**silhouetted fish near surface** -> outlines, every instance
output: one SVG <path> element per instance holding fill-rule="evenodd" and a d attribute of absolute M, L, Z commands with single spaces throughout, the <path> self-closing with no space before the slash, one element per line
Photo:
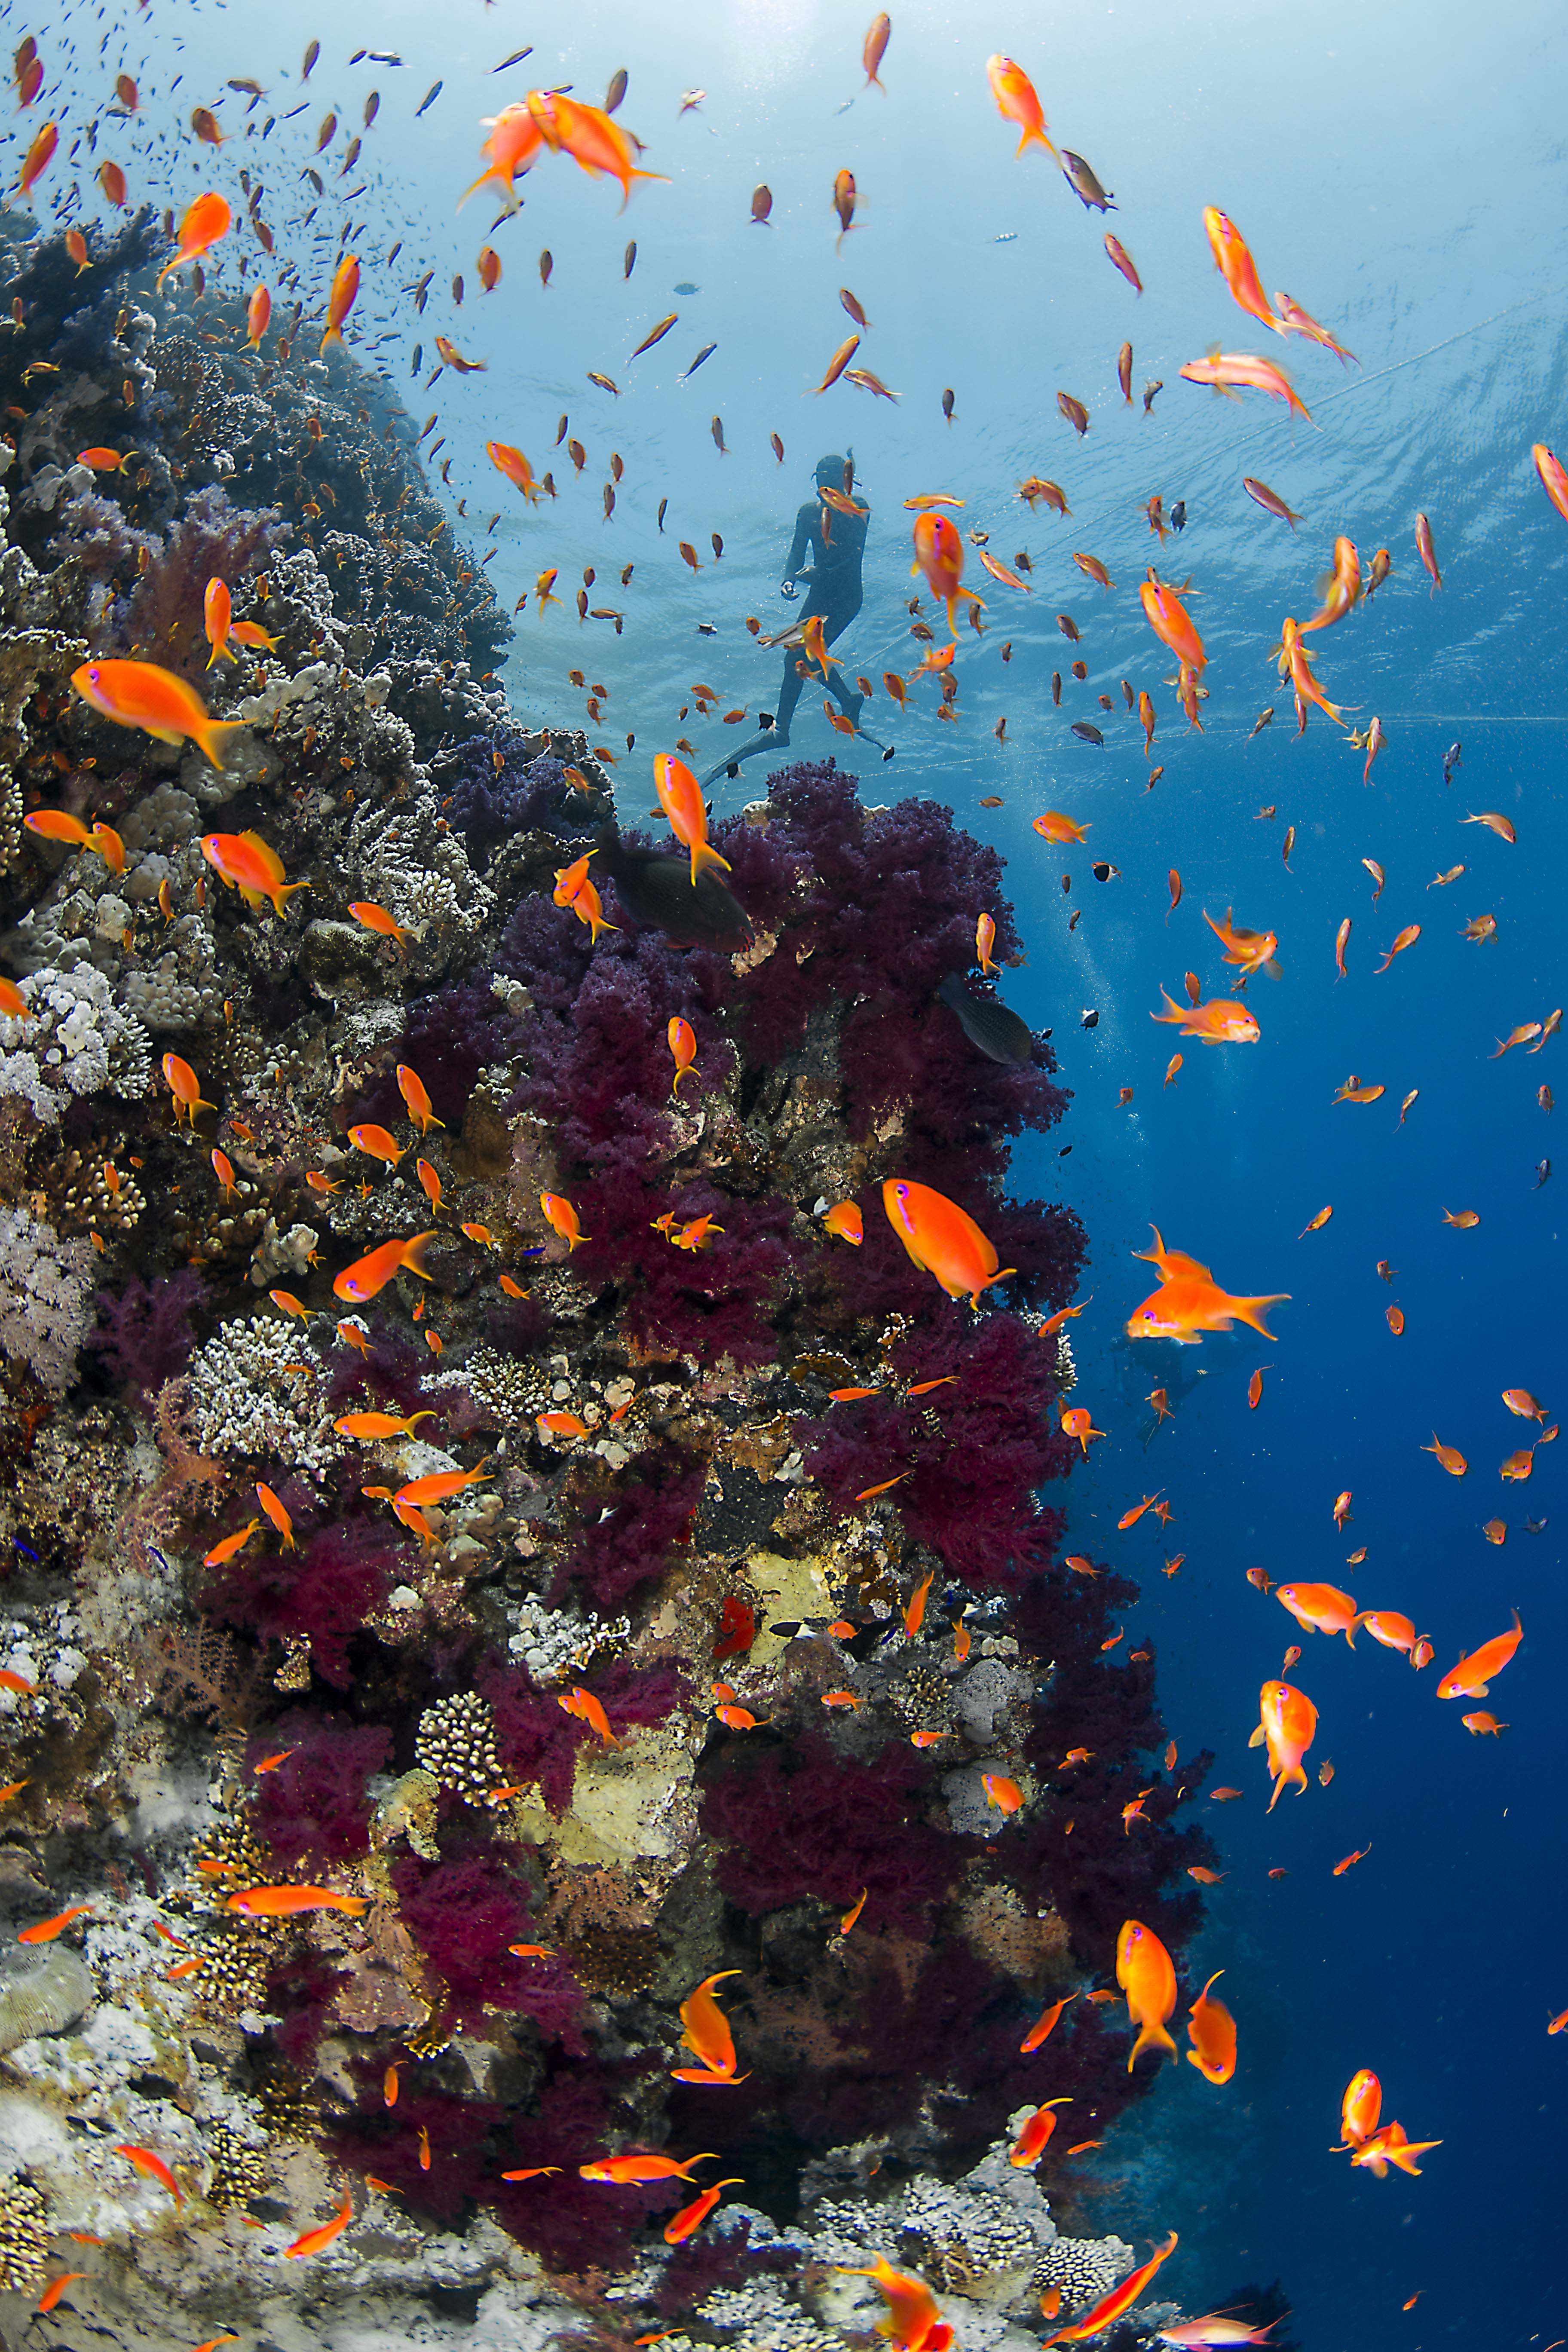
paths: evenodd
<path fill-rule="evenodd" d="M 1064 148 L 1062 153 L 1064 174 L 1087 208 L 1117 209 L 1112 194 L 1105 190 L 1089 164 L 1080 156 Z"/>
<path fill-rule="evenodd" d="M 962 974 L 951 973 L 941 984 L 935 993 L 954 1014 L 971 1043 L 990 1058 L 1006 1066 L 1018 1066 L 1031 1060 L 1034 1039 L 1025 1021 L 996 998 L 974 996 L 965 985 Z"/>
<path fill-rule="evenodd" d="M 694 887 L 690 879 L 690 858 L 630 847 L 608 826 L 597 837 L 599 868 L 612 878 L 622 908 L 634 924 L 663 929 L 676 943 L 738 950 L 752 944 L 752 927 L 743 908 L 711 867 L 703 869 Z"/>

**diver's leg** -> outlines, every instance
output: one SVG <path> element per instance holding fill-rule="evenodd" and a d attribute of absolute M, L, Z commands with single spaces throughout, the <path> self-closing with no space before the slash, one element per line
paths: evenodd
<path fill-rule="evenodd" d="M 826 689 L 837 701 L 862 739 L 887 751 L 881 740 L 859 725 L 859 715 L 866 698 L 857 690 L 850 690 L 842 665 L 835 665 L 827 682 Z M 825 623 L 824 640 L 828 645 L 848 626 L 861 607 L 858 599 L 852 605 Z"/>
<path fill-rule="evenodd" d="M 785 648 L 784 670 L 778 695 L 773 724 L 727 754 L 700 780 L 705 790 L 721 775 L 761 752 L 785 748 L 790 744 L 790 726 L 805 683 L 797 665 L 801 657 L 797 646 Z"/>

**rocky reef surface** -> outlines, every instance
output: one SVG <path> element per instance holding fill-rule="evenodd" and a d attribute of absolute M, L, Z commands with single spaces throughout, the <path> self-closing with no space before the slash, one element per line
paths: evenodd
<path fill-rule="evenodd" d="M 1121 1922 L 1141 1917 L 1179 1955 L 1197 1923 L 1204 1756 L 1163 1763 L 1152 1654 L 1116 1646 L 1133 1586 L 1059 1559 L 1068 1344 L 1039 1320 L 1072 1299 L 1087 1244 L 1069 1213 L 1005 1193 L 1011 1140 L 1062 1116 L 1049 1042 L 992 1060 L 941 995 L 990 913 L 1001 965 L 1020 954 L 999 860 L 927 799 L 872 808 L 834 763 L 791 766 L 712 837 L 732 870 L 716 895 L 617 814 L 608 750 L 514 717 L 496 672 L 510 634 L 485 572 L 421 470 L 415 425 L 351 360 L 247 353 L 237 305 L 154 301 L 143 218 L 79 275 L 57 238 L 13 244 L 16 326 L 0 354 L 0 961 L 27 1006 L 0 1024 L 0 2319 L 9 2341 L 53 2274 L 99 2339 L 165 2351 L 232 2328 L 277 2347 L 669 2344 L 806 2352 L 863 2339 L 883 2305 L 859 2267 L 883 2253 L 928 2278 L 967 2348 L 1037 2343 L 1042 2293 L 1070 2319 L 1132 2264 L 1129 2248 L 1071 2231 L 1087 2205 L 1081 2160 L 1149 2077 L 1105 1989 Z M 223 764 L 100 719 L 68 685 L 86 659 L 143 655 L 187 677 L 237 732 Z M 888 1176 L 934 1186 L 973 1215 L 1013 1272 L 974 1310 L 912 1265 L 881 1211 Z M 589 2182 L 579 2167 L 620 2149 L 713 2152 L 732 2200 L 673 2248 L 665 2232 L 691 2184 Z M 740 2058 L 732 2078 L 688 2082 L 679 2004 L 719 1971 Z M 200 841 L 254 829 L 300 887 L 279 913 L 223 886 Z M 203 596 L 214 576 L 272 641 L 208 667 Z M 424 1259 L 357 1305 L 332 1288 L 351 1261 L 426 1232 Z M 1071 2101 L 1037 2171 L 1007 2161 L 1017 2120 L 1046 2098 Z M 351 1906 L 248 1916 L 234 1891 L 309 1884 Z M 556 878 L 592 848 L 607 925 L 595 940 Z M 26 828 L 40 807 L 112 827 L 109 856 Z M 1018 2048 L 1041 2007 L 1079 1992 L 1041 2051 Z M 696 1058 L 673 1090 L 672 1023 L 690 1025 Z M 189 1117 L 162 1070 L 173 1055 L 200 1087 Z M 824 1223 L 843 1202 L 864 1211 L 858 1245 Z M 394 1514 L 393 1496 L 427 1479 L 447 1493 Z"/>

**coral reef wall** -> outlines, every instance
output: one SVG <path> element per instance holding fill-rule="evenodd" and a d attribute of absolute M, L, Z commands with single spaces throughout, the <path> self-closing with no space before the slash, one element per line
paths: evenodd
<path fill-rule="evenodd" d="M 1063 2144 L 1098 2140 L 1142 2084 L 1120 2012 L 1081 1997 L 1041 2052 L 1018 2047 L 1042 2005 L 1107 1984 L 1121 1921 L 1140 1916 L 1178 1953 L 1195 1925 L 1202 1757 L 1163 1763 L 1152 1655 L 1115 1646 L 1132 1587 L 1058 1559 L 1069 1346 L 1040 1319 L 1071 1301 L 1087 1244 L 1069 1213 L 1005 1194 L 1011 1141 L 1063 1114 L 1045 1038 L 1018 1064 L 988 1058 L 939 994 L 990 912 L 1001 965 L 1019 953 L 999 863 L 929 800 L 872 808 L 834 764 L 791 766 L 713 837 L 731 870 L 718 890 L 616 818 L 613 787 L 584 743 L 515 719 L 494 674 L 509 628 L 419 467 L 412 423 L 353 362 L 248 357 L 235 304 L 154 305 L 144 219 L 77 285 L 58 239 L 16 254 L 22 326 L 0 349 L 0 404 L 25 419 L 0 449 L 0 958 L 26 1008 L 0 1016 L 1 1907 L 12 1958 L 0 1989 L 0 2288 L 30 2294 L 72 2230 L 101 2326 L 184 2344 L 239 2314 L 287 2346 L 310 2341 L 299 2298 L 356 2299 L 373 2343 L 411 2296 L 463 2317 L 500 2294 L 525 2346 L 573 2320 L 599 2346 L 702 2312 L 704 2342 L 833 2345 L 878 2308 L 864 2280 L 827 2291 L 828 2265 L 901 2244 L 942 2287 L 1029 2313 L 1044 2290 L 1091 2301 L 1126 2251 L 1058 2237 L 1040 2188 L 1073 2213 L 1072 2157 L 1021 2176 L 1004 2158 L 1008 2120 L 1045 2097 L 1071 2099 Z M 231 734 L 223 763 L 100 718 L 69 686 L 81 663 L 146 655 L 197 685 Z M 970 1213 L 1012 1270 L 973 1307 L 911 1263 L 881 1207 L 888 1177 L 934 1187 Z M 718 2152 L 744 2209 L 671 2252 L 663 2234 L 685 2180 L 605 2185 L 580 2168 L 623 2149 Z M 740 2060 L 716 2076 L 682 2046 L 681 2002 L 718 1973 Z M 299 895 L 236 891 L 203 850 L 206 835 L 258 835 Z M 208 667 L 203 597 L 218 577 L 254 638 Z M 597 937 L 558 878 L 584 857 L 604 903 Z M 349 2224 L 310 2262 L 284 2257 L 346 2195 Z M 44 808 L 101 828 L 79 845 L 24 824 Z"/>

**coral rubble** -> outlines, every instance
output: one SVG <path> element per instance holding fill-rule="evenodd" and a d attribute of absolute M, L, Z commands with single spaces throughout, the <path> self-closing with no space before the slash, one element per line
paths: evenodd
<path fill-rule="evenodd" d="M 1199 1758 L 1163 1773 L 1152 1656 L 1106 1653 L 1130 1585 L 1067 1572 L 1047 1489 L 1072 1464 L 1056 1419 L 1071 1358 L 1036 1318 L 1071 1299 L 1086 1244 L 1069 1213 L 1004 1194 L 1011 1140 L 1062 1115 L 1048 1043 L 1000 1060 L 942 995 L 988 909 L 1001 960 L 1018 952 L 1000 863 L 925 799 L 870 809 L 832 761 L 773 774 L 765 803 L 715 828 L 731 876 L 708 894 L 628 824 L 584 740 L 517 723 L 496 677 L 507 625 L 421 471 L 408 418 L 349 362 L 257 371 L 223 302 L 170 314 L 148 292 L 143 223 L 70 312 L 50 239 L 21 255 L 26 318 L 0 364 L 15 399 L 29 360 L 58 371 L 5 452 L 0 499 L 0 953 L 27 1010 L 0 1018 L 0 1312 L 9 1565 L 0 1604 L 0 1903 L 11 1932 L 68 1912 L 58 1938 L 0 1982 L 0 2293 L 31 2290 L 58 2232 L 86 2231 L 73 2301 L 109 2333 L 183 2344 L 238 2312 L 290 2352 L 331 2309 L 379 2347 L 417 2296 L 519 2347 L 640 2335 L 777 2352 L 839 2344 L 879 2307 L 861 2268 L 888 2251 L 968 2310 L 964 2343 L 1020 2347 L 1044 2291 L 1069 2313 L 1130 2259 L 1124 2247 L 1058 2237 L 1047 2197 L 1073 2193 L 1069 2158 L 1025 2174 L 1005 2161 L 1010 2117 L 1052 2095 L 1097 2142 L 1136 2091 L 1120 2021 L 1079 2000 L 1039 2056 L 1018 2046 L 1041 2002 L 1109 1975 L 1119 1922 L 1136 1915 L 1179 1951 L 1197 1920 Z M 85 655 L 154 655 L 198 680 L 233 735 L 223 765 L 100 719 L 67 684 Z M 976 1310 L 913 1265 L 880 1205 L 890 1176 L 933 1187 L 973 1216 L 1011 1270 Z M 717 2150 L 741 2202 L 672 2251 L 663 2234 L 685 2182 L 604 2186 L 580 2167 L 615 2148 Z M 303 893 L 274 911 L 203 857 L 202 828 L 259 835 Z M 719 1971 L 742 2058 L 715 2077 L 681 2051 L 680 2003 Z M 203 668 L 202 592 L 214 574 L 275 644 Z M 555 890 L 562 868 L 592 854 L 608 926 L 598 938 Z M 112 826 L 122 857 L 25 829 L 40 805 Z M 139 461 L 100 478 L 72 451 L 119 430 Z M 283 2258 L 347 2194 L 349 2226 L 307 2263 Z M 232 1898 L 303 1883 L 331 1900 L 294 1909 Z M 864 1210 L 858 1244 L 824 1223 L 847 1201 Z M 674 1024 L 696 1041 L 678 1091 Z"/>

